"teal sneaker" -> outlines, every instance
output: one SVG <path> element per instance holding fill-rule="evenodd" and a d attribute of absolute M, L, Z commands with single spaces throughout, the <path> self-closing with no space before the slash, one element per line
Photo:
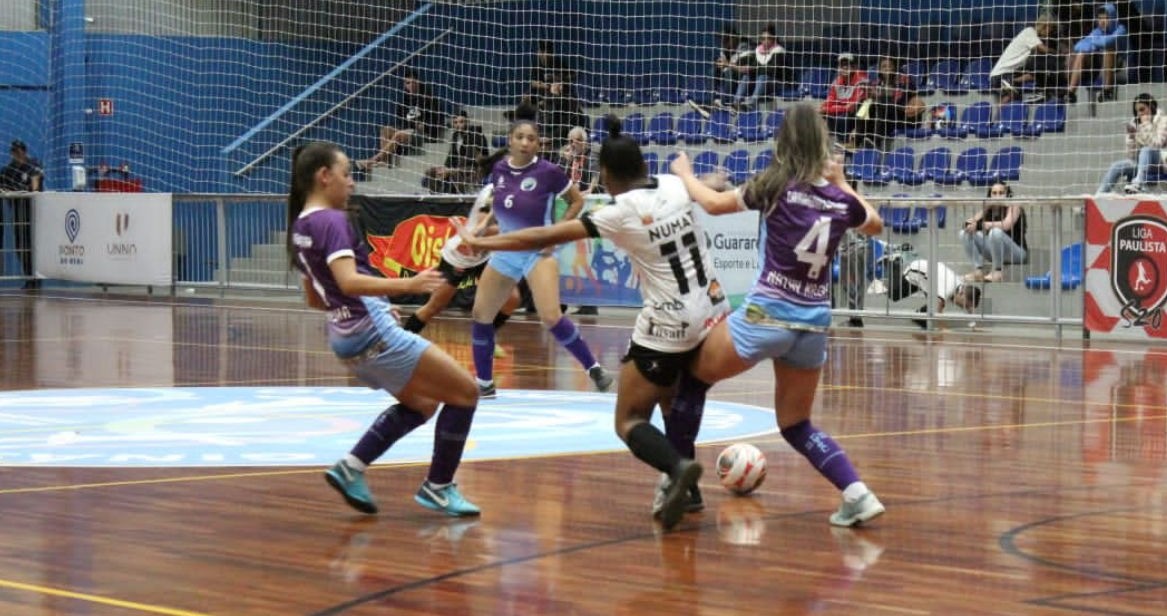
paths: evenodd
<path fill-rule="evenodd" d="M 370 514 L 376 514 L 378 509 L 365 481 L 364 472 L 352 469 L 342 459 L 328 469 L 325 473 L 325 478 L 329 485 L 339 492 L 350 506 L 363 513 Z"/>
<path fill-rule="evenodd" d="M 440 488 L 433 488 L 427 479 L 420 487 L 414 498 L 417 503 L 429 509 L 447 514 L 454 517 L 480 516 L 480 509 L 462 496 L 457 487 L 457 483 L 452 483 Z"/>
<path fill-rule="evenodd" d="M 849 502 L 844 499 L 838 510 L 830 516 L 829 520 L 832 525 L 842 527 L 848 527 L 865 523 L 885 513 L 885 507 L 876 497 L 873 492 L 869 491 L 853 502 Z"/>

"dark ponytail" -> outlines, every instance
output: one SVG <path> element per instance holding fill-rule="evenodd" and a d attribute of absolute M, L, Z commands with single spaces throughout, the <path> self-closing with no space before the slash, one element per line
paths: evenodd
<path fill-rule="evenodd" d="M 342 150 L 335 144 L 323 142 L 313 142 L 296 147 L 292 155 L 292 171 L 288 198 L 286 244 L 288 256 L 293 264 L 296 260 L 296 251 L 293 241 L 292 226 L 303 211 L 307 198 L 314 188 L 316 171 L 323 167 L 331 167 Z"/>
<path fill-rule="evenodd" d="M 640 148 L 636 140 L 622 133 L 622 121 L 613 114 L 608 114 L 605 118 L 605 125 L 608 135 L 603 141 L 598 158 L 600 167 L 606 171 L 608 178 L 623 182 L 632 182 L 647 177 L 647 167 Z"/>

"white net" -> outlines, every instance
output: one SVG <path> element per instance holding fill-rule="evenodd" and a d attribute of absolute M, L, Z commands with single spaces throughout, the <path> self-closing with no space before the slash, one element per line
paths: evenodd
<path fill-rule="evenodd" d="M 1111 2 L 1100 20 L 1093 3 L 1025 0 L 769 2 L 662 1 L 369 3 L 352 0 L 320 0 L 290 4 L 271 0 L 71 0 L 49 3 L 19 0 L 5 8 L 3 47 L 19 66 L 42 67 L 30 91 L 6 92 L 0 124 L 14 138 L 24 138 L 48 166 L 50 186 L 65 187 L 69 145 L 81 143 L 87 167 L 128 165 L 147 190 L 186 192 L 283 192 L 289 153 L 300 141 L 335 140 L 371 168 L 359 176 L 361 192 L 421 193 L 464 190 L 472 177 L 432 170 L 470 159 L 449 156 L 454 141 L 476 154 L 478 138 L 449 128 L 459 109 L 492 148 L 502 142 L 507 111 L 526 95 L 539 100 L 551 157 L 569 143 L 567 129 L 578 124 L 591 129 L 608 112 L 625 117 L 627 130 L 640 135 L 651 161 L 663 168 L 677 141 L 709 169 L 723 168 L 737 182 L 766 161 L 767 141 L 785 109 L 798 100 L 825 102 L 844 56 L 868 83 L 861 89 L 875 104 L 843 106 L 832 123 L 840 140 L 860 151 L 852 165 L 872 194 L 979 196 L 992 178 L 1008 178 L 1019 196 L 1066 195 L 1127 188 L 1155 190 L 1159 165 L 1147 164 L 1144 176 L 1126 141 L 1137 94 L 1162 95 L 1165 1 Z M 1147 145 L 1155 164 L 1162 139 L 1152 128 L 1136 127 L 1136 146 Z M 64 23 L 83 16 L 82 37 L 62 40 L 47 24 Z M 405 99 L 405 75 L 417 76 L 423 96 Z M 1115 161 L 1128 161 L 1107 188 L 1102 181 Z M 1049 18 L 1049 31 L 1027 36 L 1042 15 Z M 536 68 L 541 41 L 549 52 L 542 71 Z M 892 58 L 887 78 L 878 77 L 884 56 Z M 727 64 L 716 64 L 723 41 L 728 44 Z M 10 66 L 6 83 L 25 83 Z M 423 100 L 420 117 L 407 112 Z"/>

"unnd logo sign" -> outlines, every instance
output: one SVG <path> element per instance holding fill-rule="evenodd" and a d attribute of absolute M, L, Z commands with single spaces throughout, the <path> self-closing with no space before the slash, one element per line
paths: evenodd
<path fill-rule="evenodd" d="M 1132 216 L 1117 221 L 1112 228 L 1110 276 L 1112 289 L 1123 304 L 1122 315 L 1132 327 L 1149 325 L 1157 329 L 1162 322 L 1162 307 L 1167 298 L 1167 225 L 1162 220 L 1146 216 Z"/>
<path fill-rule="evenodd" d="M 392 236 L 369 236 L 369 242 L 373 250 L 371 257 L 372 265 L 386 275 L 400 276 L 406 273 L 412 274 L 435 266 L 440 262 L 442 248 L 449 237 L 456 233 L 448 216 L 418 215 L 402 221 L 395 228 Z"/>

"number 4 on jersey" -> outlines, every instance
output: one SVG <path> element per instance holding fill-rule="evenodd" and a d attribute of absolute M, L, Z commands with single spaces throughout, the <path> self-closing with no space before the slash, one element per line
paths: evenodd
<path fill-rule="evenodd" d="M 826 254 L 829 244 L 831 218 L 823 216 L 819 219 L 795 246 L 794 250 L 797 260 L 809 264 L 808 279 L 818 279 L 822 269 L 829 263 Z"/>

